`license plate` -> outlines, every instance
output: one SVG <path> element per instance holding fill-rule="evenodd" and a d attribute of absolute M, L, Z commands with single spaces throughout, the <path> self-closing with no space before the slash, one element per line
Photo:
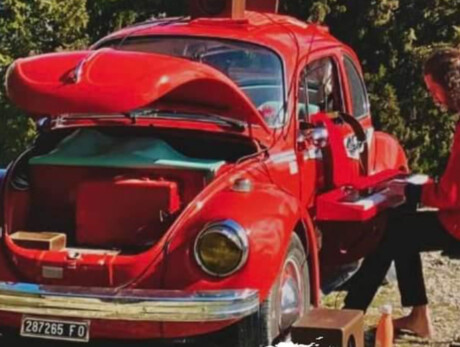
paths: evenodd
<path fill-rule="evenodd" d="M 89 321 L 77 321 L 55 320 L 24 316 L 22 322 L 20 336 L 44 339 L 69 341 L 80 342 L 89 342 Z"/>

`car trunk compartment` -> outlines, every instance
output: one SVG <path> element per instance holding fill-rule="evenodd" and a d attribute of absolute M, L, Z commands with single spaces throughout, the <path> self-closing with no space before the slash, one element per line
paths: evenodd
<path fill-rule="evenodd" d="M 184 206 L 205 187 L 207 181 L 205 172 L 199 171 L 169 168 L 165 169 L 128 169 L 50 166 L 38 165 L 30 168 L 31 186 L 28 192 L 12 192 L 13 197 L 15 194 L 28 196 L 17 200 L 22 203 L 13 207 L 13 220 L 19 221 L 17 225 L 12 223 L 13 231 L 22 230 L 39 232 L 48 231 L 67 234 L 68 247 L 81 247 L 111 249 L 118 249 L 130 253 L 140 252 L 151 246 L 162 237 Z M 14 218 L 17 214 L 20 218 Z M 25 217 L 27 221 L 21 221 Z"/>
<path fill-rule="evenodd" d="M 165 140 L 155 136 L 139 136 L 127 133 L 117 135 L 95 129 L 79 129 L 67 134 L 52 146 L 48 146 L 44 151 L 38 148 L 16 165 L 11 176 L 6 197 L 7 209 L 6 220 L 10 234 L 20 231 L 43 233 L 50 232 L 66 234 L 68 248 L 116 250 L 124 254 L 139 254 L 156 244 L 167 231 L 179 214 L 216 175 L 219 169 L 226 164 L 225 160 L 218 158 L 189 157 L 178 151 Z"/>

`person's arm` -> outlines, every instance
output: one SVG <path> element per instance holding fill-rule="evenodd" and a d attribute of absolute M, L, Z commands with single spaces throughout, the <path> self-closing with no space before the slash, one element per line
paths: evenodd
<path fill-rule="evenodd" d="M 459 192 L 460 188 L 459 185 L 447 180 L 445 180 L 443 176 L 438 183 L 434 182 L 433 181 L 423 186 L 421 200 L 422 204 L 429 207 L 435 207 L 441 210 L 460 210 L 460 196 Z"/>
<path fill-rule="evenodd" d="M 458 124 L 457 127 L 451 154 L 446 170 L 439 182 L 432 181 L 423 186 L 421 194 L 421 202 L 426 206 L 439 208 L 441 210 L 460 210 L 460 127 Z"/>

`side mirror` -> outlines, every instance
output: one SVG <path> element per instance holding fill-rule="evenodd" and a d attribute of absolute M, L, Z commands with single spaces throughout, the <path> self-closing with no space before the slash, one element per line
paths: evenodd
<path fill-rule="evenodd" d="M 319 148 L 323 148 L 327 146 L 329 141 L 329 133 L 327 129 L 324 125 L 319 125 L 321 124 L 316 125 L 306 121 L 307 120 L 299 120 L 299 128 L 300 132 L 298 140 L 299 143 L 302 143 L 306 141 L 312 143 L 315 147 Z"/>
<path fill-rule="evenodd" d="M 317 125 L 319 126 L 315 126 L 311 134 L 311 139 L 313 143 L 314 146 L 318 148 L 324 148 L 328 145 L 329 141 L 329 133 L 326 127 L 322 125 Z"/>
<path fill-rule="evenodd" d="M 313 130 L 314 126 L 314 125 L 309 122 L 304 118 L 303 117 L 299 120 L 298 129 L 299 127 L 299 132 L 297 137 L 297 141 L 300 150 L 304 150 L 305 148 L 306 143 L 311 136 L 311 131 Z"/>
<path fill-rule="evenodd" d="M 329 141 L 329 134 L 327 128 L 323 125 L 316 125 L 309 122 L 303 119 L 299 121 L 299 127 L 300 133 L 298 139 L 299 143 L 309 142 L 313 144 L 316 148 L 322 148 L 326 147 Z"/>

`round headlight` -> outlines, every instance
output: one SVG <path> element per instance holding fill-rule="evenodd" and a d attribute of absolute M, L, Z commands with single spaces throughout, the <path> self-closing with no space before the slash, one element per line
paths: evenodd
<path fill-rule="evenodd" d="M 240 269 L 246 262 L 248 255 L 248 239 L 246 231 L 240 225 L 235 222 L 230 220 L 209 224 L 198 236 L 195 243 L 195 258 L 201 268 L 207 273 L 213 276 L 222 277 L 231 275 Z"/>

